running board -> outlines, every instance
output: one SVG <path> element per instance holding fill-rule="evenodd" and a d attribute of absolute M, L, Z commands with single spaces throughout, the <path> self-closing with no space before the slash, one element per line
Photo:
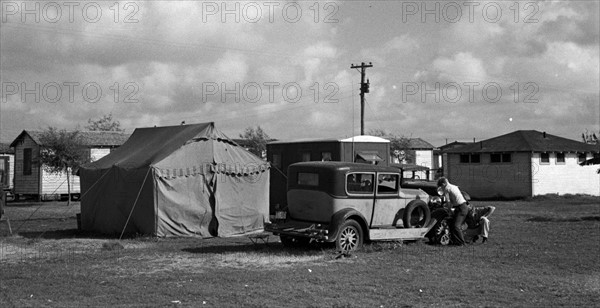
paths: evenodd
<path fill-rule="evenodd" d="M 371 240 L 390 240 L 394 239 L 407 240 L 411 240 L 422 239 L 429 230 L 429 228 L 408 228 L 406 229 L 369 229 L 369 235 Z"/>
<path fill-rule="evenodd" d="M 433 219 L 426 228 L 408 228 L 386 229 L 369 229 L 369 236 L 370 240 L 391 240 L 395 239 L 406 240 L 413 240 L 420 239 L 424 238 L 426 234 L 430 231 L 437 221 Z"/>

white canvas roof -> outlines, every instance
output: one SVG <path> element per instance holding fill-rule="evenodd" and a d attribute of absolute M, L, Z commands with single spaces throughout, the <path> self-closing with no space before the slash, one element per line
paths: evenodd
<path fill-rule="evenodd" d="M 365 142 L 384 143 L 389 143 L 390 141 L 386 139 L 380 137 L 365 135 L 358 135 L 360 136 L 356 136 L 339 140 L 342 142 Z"/>

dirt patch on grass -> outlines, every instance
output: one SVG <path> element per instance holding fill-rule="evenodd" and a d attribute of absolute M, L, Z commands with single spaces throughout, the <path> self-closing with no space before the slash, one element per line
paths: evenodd
<path fill-rule="evenodd" d="M 115 245 L 113 240 L 76 238 L 72 239 L 28 239 L 17 235 L 15 236 L 4 238 L 0 241 L 0 263 L 25 262 L 36 260 L 61 259 L 69 259 L 79 254 L 93 254 L 105 251 L 114 250 L 106 247 L 111 247 Z M 121 249 L 133 250 L 151 247 L 151 243 L 135 241 L 123 241 L 118 243 Z"/>
<path fill-rule="evenodd" d="M 242 269 L 279 270 L 282 268 L 297 266 L 299 264 L 314 264 L 314 266 L 324 265 L 327 258 L 327 254 L 312 254 L 296 255 L 281 253 L 243 252 L 236 253 L 228 253 L 205 255 L 197 255 L 174 253 L 144 255 L 138 254 L 134 255 L 130 254 L 124 254 L 118 258 L 118 262 L 111 264 L 102 264 L 96 265 L 97 270 L 108 271 L 112 271 L 115 275 L 120 277 L 149 276 L 164 273 L 174 273 L 183 272 L 189 274 L 199 274 L 208 271 L 221 268 Z"/>

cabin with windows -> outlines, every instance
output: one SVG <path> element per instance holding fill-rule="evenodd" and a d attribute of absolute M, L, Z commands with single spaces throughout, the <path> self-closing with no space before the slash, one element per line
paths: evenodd
<path fill-rule="evenodd" d="M 599 156 L 600 145 L 589 144 L 533 130 L 520 130 L 511 133 L 474 143 L 469 143 L 447 149 L 443 153 L 443 163 L 444 173 L 451 183 L 459 186 L 474 198 L 520 198 L 548 194 L 579 194 L 600 195 L 600 180 L 598 172 L 600 165 L 592 165 L 583 163 Z"/>
<path fill-rule="evenodd" d="M 270 186 L 270 212 L 273 213 L 277 207 L 284 208 L 287 206 L 287 170 L 290 165 L 297 162 L 318 161 L 332 161 L 355 162 L 379 165 L 382 166 L 388 166 L 390 162 L 390 141 L 379 137 L 369 136 L 356 136 L 351 138 L 329 139 L 314 139 L 287 141 L 276 141 L 267 143 L 267 159 L 271 164 L 270 175 L 271 179 Z"/>
<path fill-rule="evenodd" d="M 31 196 L 39 200 L 56 200 L 68 194 L 67 177 L 65 173 L 50 173 L 43 167 L 40 161 L 40 155 L 43 145 L 40 140 L 43 132 L 39 131 L 25 130 L 9 145 L 14 149 L 14 185 L 13 190 L 16 200 L 24 196 Z M 90 161 L 95 161 L 108 154 L 127 140 L 130 135 L 120 132 L 90 131 L 88 132 L 80 132 L 84 143 L 88 149 L 88 153 Z M 71 192 L 76 198 L 80 194 L 79 181 L 79 177 L 73 174 L 69 178 L 71 186 Z"/>

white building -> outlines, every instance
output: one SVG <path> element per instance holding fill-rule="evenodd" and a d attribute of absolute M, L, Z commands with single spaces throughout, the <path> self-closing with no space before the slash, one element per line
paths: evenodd
<path fill-rule="evenodd" d="M 588 144 L 569 139 L 532 130 L 522 130 L 474 143 L 470 143 L 443 151 L 443 161 L 444 173 L 450 181 L 468 192 L 473 198 L 517 198 L 548 194 L 586 194 L 600 196 L 600 176 L 598 172 L 600 165 L 582 165 L 584 161 L 597 157 L 600 152 L 600 145 Z"/>

